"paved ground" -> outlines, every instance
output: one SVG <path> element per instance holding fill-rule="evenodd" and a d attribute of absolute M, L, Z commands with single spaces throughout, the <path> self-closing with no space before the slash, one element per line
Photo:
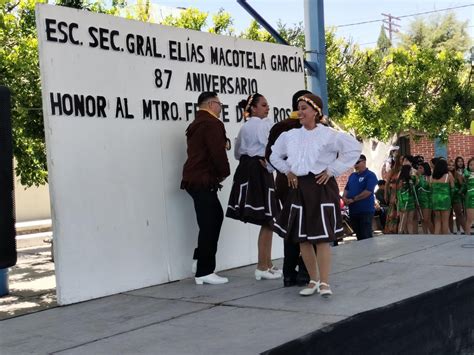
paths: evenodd
<path fill-rule="evenodd" d="M 54 264 L 51 259 L 50 244 L 44 243 L 43 246 L 20 249 L 18 252 L 18 261 L 16 265 L 10 269 L 9 276 L 9 284 L 10 294 L 0 298 L 0 320 L 57 306 L 56 301 L 56 294 L 55 290 L 56 286 Z"/>
<path fill-rule="evenodd" d="M 386 236 L 340 246 L 334 249 L 333 269 L 331 283 L 335 295 L 329 300 L 316 296 L 304 298 L 298 295 L 298 288 L 283 288 L 280 280 L 256 281 L 252 276 L 255 265 L 221 272 L 231 280 L 228 285 L 198 286 L 190 279 L 128 292 L 117 295 L 4 320 L 0 322 L 0 347 L 2 354 L 49 353 L 76 354 L 254 354 L 268 349 L 355 314 L 393 303 L 474 275 L 474 236 L 420 236 Z"/>
<path fill-rule="evenodd" d="M 34 238 L 30 240 L 23 240 L 16 245 L 30 246 L 18 249 L 18 258 L 17 265 L 11 268 L 9 275 L 9 282 L 10 294 L 0 298 L 0 320 L 38 311 L 58 306 L 56 302 L 56 288 L 54 263 L 51 254 L 51 244 L 43 242 L 43 240 L 51 240 L 50 235 L 46 237 Z M 346 237 L 341 245 L 356 241 L 355 237 Z"/>

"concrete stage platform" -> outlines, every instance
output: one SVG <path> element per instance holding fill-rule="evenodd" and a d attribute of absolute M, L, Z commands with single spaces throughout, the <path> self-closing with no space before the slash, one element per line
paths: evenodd
<path fill-rule="evenodd" d="M 386 354 L 399 353 L 474 354 L 474 236 L 394 236 L 378 237 L 333 248 L 333 268 L 331 280 L 334 297 L 325 300 L 319 296 L 301 297 L 296 287 L 282 288 L 282 280 L 256 281 L 253 277 L 254 265 L 220 272 L 231 280 L 228 285 L 196 286 L 192 279 L 133 291 L 65 307 L 61 307 L 6 320 L 0 322 L 0 354 L 254 354 L 258 353 L 283 354 Z"/>

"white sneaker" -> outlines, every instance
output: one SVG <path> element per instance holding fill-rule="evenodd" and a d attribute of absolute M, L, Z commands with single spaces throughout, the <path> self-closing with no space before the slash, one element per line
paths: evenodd
<path fill-rule="evenodd" d="M 278 273 L 274 273 L 269 269 L 263 271 L 258 269 L 256 269 L 255 272 L 255 276 L 256 280 L 266 279 L 269 280 L 281 278 L 282 275 Z"/>
<path fill-rule="evenodd" d="M 208 275 L 200 277 L 195 277 L 195 280 L 196 284 L 200 285 L 205 284 L 224 284 L 228 282 L 228 278 L 219 276 L 217 274 L 213 273 Z"/>
<path fill-rule="evenodd" d="M 197 270 L 197 260 L 193 260 L 192 267 L 192 273 L 195 274 Z"/>

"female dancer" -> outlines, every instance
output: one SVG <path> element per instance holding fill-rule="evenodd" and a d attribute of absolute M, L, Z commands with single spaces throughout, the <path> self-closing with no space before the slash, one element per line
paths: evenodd
<path fill-rule="evenodd" d="M 432 214 L 431 191 L 431 170 L 430 165 L 426 162 L 422 162 L 424 163 L 418 165 L 417 171 L 418 175 L 417 192 L 419 204 L 422 211 L 423 219 L 422 225 L 423 233 L 427 234 L 430 233 L 434 233 L 434 228 L 432 220 Z"/>
<path fill-rule="evenodd" d="M 453 219 L 453 211 L 456 219 L 456 225 L 458 234 L 461 230 L 461 225 L 464 229 L 465 221 L 465 217 L 463 211 L 463 200 L 464 198 L 463 193 L 464 179 L 463 175 L 458 173 L 456 169 L 455 163 L 452 159 L 448 161 L 448 170 L 454 180 L 454 187 L 452 191 L 452 209 L 450 215 L 449 226 L 451 232 L 454 232 Z"/>
<path fill-rule="evenodd" d="M 269 132 L 272 124 L 268 118 L 269 106 L 265 97 L 256 92 L 240 102 L 239 106 L 243 108 L 246 121 L 240 130 L 236 140 L 234 154 L 239 163 L 234 176 L 226 216 L 231 218 L 261 226 L 258 239 L 258 261 L 255 276 L 256 280 L 267 279 L 276 279 L 281 277 L 281 271 L 273 267 L 271 257 L 272 238 L 273 234 L 271 222 L 277 211 L 278 206 L 274 193 L 274 181 L 272 173 L 267 170 L 264 156 Z"/>
<path fill-rule="evenodd" d="M 458 173 L 462 175 L 463 175 L 466 167 L 465 166 L 464 159 L 460 156 L 459 156 L 455 158 L 455 168 Z"/>
<path fill-rule="evenodd" d="M 332 129 L 321 124 L 323 104 L 321 98 L 312 94 L 306 94 L 298 99 L 298 116 L 302 127 L 285 132 L 279 137 L 272 148 L 270 159 L 271 164 L 279 171 L 287 175 L 288 183 L 291 188 L 282 210 L 275 220 L 274 229 L 281 236 L 299 243 L 303 259 L 311 279 L 307 287 L 300 291 L 300 295 L 309 296 L 319 291 L 321 295 L 327 297 L 332 294 L 329 282 L 329 276 L 331 261 L 331 250 L 330 243 L 343 233 L 341 213 L 339 203 L 339 190 L 334 176 L 340 175 L 354 165 L 361 153 L 361 144 L 349 134 Z M 319 270 L 320 280 L 318 281 L 317 266 Z M 317 249 L 317 258 L 314 248 L 315 244 Z"/>
<path fill-rule="evenodd" d="M 454 186 L 454 180 L 448 172 L 448 166 L 447 162 L 444 158 L 440 158 L 436 163 L 433 171 L 431 189 L 432 187 L 432 208 L 434 212 L 434 234 L 449 234 L 449 216 L 451 208 L 451 191 Z"/>
<path fill-rule="evenodd" d="M 396 234 L 398 231 L 398 223 L 397 196 L 397 183 L 401 168 L 404 157 L 401 155 L 397 156 L 393 167 L 390 171 L 388 175 L 387 185 L 388 185 L 385 189 L 385 201 L 387 201 L 389 207 L 388 208 L 386 223 L 384 230 L 384 234 Z"/>
<path fill-rule="evenodd" d="M 464 176 L 465 180 L 466 192 L 465 200 L 466 222 L 464 230 L 466 235 L 471 235 L 471 230 L 472 224 L 474 220 L 474 158 L 472 158 L 468 161 Z"/>
<path fill-rule="evenodd" d="M 397 208 L 399 212 L 399 221 L 398 234 L 413 234 L 415 210 L 416 206 L 415 207 L 414 187 L 416 184 L 416 177 L 411 175 L 412 166 L 409 164 L 403 164 L 397 183 Z"/>

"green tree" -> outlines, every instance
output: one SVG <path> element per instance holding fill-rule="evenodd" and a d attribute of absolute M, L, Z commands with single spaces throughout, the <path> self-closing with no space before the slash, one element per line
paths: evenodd
<path fill-rule="evenodd" d="M 164 25 L 172 26 L 200 31 L 204 29 L 206 26 L 208 15 L 206 12 L 202 12 L 195 8 L 188 8 L 183 10 L 179 16 L 170 15 L 165 18 L 162 23 Z"/>
<path fill-rule="evenodd" d="M 382 53 L 386 53 L 388 50 L 392 45 L 392 44 L 389 38 L 387 37 L 384 26 L 382 24 L 381 29 L 377 42 L 377 47 Z"/>
<path fill-rule="evenodd" d="M 35 4 L 46 2 L 46 0 L 0 0 L 0 84 L 9 88 L 12 94 L 12 120 L 13 150 L 16 161 L 16 175 L 20 177 L 21 183 L 28 187 L 42 185 L 47 182 L 47 169 L 41 94 L 41 89 L 38 56 L 38 48 L 35 18 Z M 115 1 L 110 9 L 106 9 L 101 2 L 71 1 L 61 1 L 60 5 L 87 9 L 91 11 L 116 13 L 118 8 L 126 4 L 120 0 Z"/>
<path fill-rule="evenodd" d="M 464 78 L 465 70 L 465 63 L 461 53 L 450 53 L 445 50 L 438 52 L 433 49 L 413 47 L 409 49 L 397 48 L 391 50 L 389 54 L 382 58 L 372 55 L 370 59 L 375 69 L 371 74 L 371 78 L 348 102 L 348 113 L 343 118 L 344 125 L 353 129 L 363 137 L 374 137 L 383 140 L 387 140 L 394 134 L 410 130 L 425 132 L 432 137 L 440 137 L 445 140 L 449 133 L 457 132 L 468 127 L 473 95 L 466 85 Z M 371 55 L 370 50 L 367 55 Z"/>
<path fill-rule="evenodd" d="M 22 184 L 28 186 L 44 184 L 47 180 L 47 173 L 45 153 L 44 133 L 40 85 L 35 18 L 35 0 L 21 0 L 19 1 L 5 1 L 0 7 L 1 26 L 0 31 L 0 84 L 9 88 L 12 94 L 12 115 L 13 149 L 17 164 L 16 173 L 20 178 Z"/>
<path fill-rule="evenodd" d="M 278 32 L 290 45 L 301 48 L 305 51 L 305 40 L 304 27 L 302 22 L 297 23 L 292 26 L 285 24 L 280 20 L 278 20 L 276 29 Z"/>
<path fill-rule="evenodd" d="M 151 11 L 150 0 L 137 0 L 137 2 L 135 6 L 135 10 L 136 10 L 134 18 L 141 21 L 145 22 L 149 22 L 151 17 Z"/>
<path fill-rule="evenodd" d="M 82 9 L 94 12 L 103 13 L 109 13 L 113 14 L 114 10 L 116 6 L 120 6 L 121 3 L 118 3 L 114 0 L 111 9 L 106 8 L 105 4 L 102 0 L 98 0 L 91 2 L 88 0 L 57 0 L 56 5 L 74 8 L 78 9 Z"/>
<path fill-rule="evenodd" d="M 264 29 L 261 28 L 261 27 L 256 20 L 252 20 L 248 28 L 243 31 L 240 35 L 239 37 L 247 39 L 256 41 L 269 42 L 275 43 L 276 42 L 270 34 L 269 32 Z"/>
<path fill-rule="evenodd" d="M 221 8 L 218 12 L 212 16 L 213 26 L 209 28 L 209 32 L 211 33 L 223 35 L 234 35 L 235 31 L 231 26 L 233 25 L 233 20 L 231 14 L 225 11 Z"/>
<path fill-rule="evenodd" d="M 423 18 L 417 19 L 410 23 L 409 27 L 406 33 L 400 35 L 401 39 L 401 45 L 406 49 L 415 44 L 419 47 L 433 49 L 437 51 L 445 50 L 465 53 L 472 43 L 467 30 L 469 23 L 468 21 L 459 21 L 454 13 L 448 13 L 444 15 L 437 15 L 432 17 L 427 20 Z"/>
<path fill-rule="evenodd" d="M 380 60 L 375 51 L 361 51 L 359 47 L 355 44 L 342 38 L 337 38 L 334 30 L 330 29 L 326 31 L 326 63 L 328 94 L 328 103 L 330 115 L 332 120 L 340 124 L 345 124 L 344 118 L 349 114 L 351 102 L 359 95 L 364 95 L 365 91 L 371 88 L 371 84 L 379 68 L 379 64 Z M 345 128 L 353 128 L 351 125 Z"/>

